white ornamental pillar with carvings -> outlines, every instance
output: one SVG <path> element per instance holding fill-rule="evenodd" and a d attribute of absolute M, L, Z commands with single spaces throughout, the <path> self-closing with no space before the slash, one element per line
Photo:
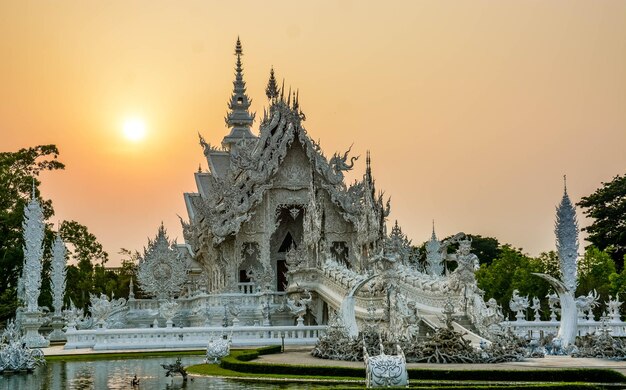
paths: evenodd
<path fill-rule="evenodd" d="M 33 182 L 33 189 L 31 201 L 26 206 L 24 212 L 23 230 L 24 242 L 23 250 L 24 254 L 24 263 L 22 272 L 22 276 L 26 309 L 23 315 L 22 328 L 25 334 L 24 340 L 28 348 L 39 347 L 37 348 L 46 347 L 50 344 L 44 337 L 39 334 L 38 330 L 42 323 L 41 314 L 38 305 L 38 300 L 41 290 L 41 283 L 43 248 L 44 232 L 45 226 L 43 220 L 43 212 L 40 204 L 35 195 L 35 188 Z"/>

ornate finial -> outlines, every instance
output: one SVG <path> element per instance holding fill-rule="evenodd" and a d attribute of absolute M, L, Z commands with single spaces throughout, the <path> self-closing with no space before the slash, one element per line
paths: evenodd
<path fill-rule="evenodd" d="M 228 104 L 229 111 L 225 119 L 227 126 L 231 129 L 230 134 L 223 138 L 222 145 L 229 149 L 231 145 L 235 144 L 244 137 L 255 138 L 250 131 L 250 127 L 254 120 L 254 115 L 249 112 L 251 101 L 246 92 L 246 85 L 243 76 L 243 68 L 241 59 L 242 53 L 242 44 L 238 37 L 235 49 L 236 61 L 234 86 L 232 95 Z"/>
<path fill-rule="evenodd" d="M 199 163 L 198 169 L 198 173 L 201 173 L 202 172 L 201 163 Z"/>
<path fill-rule="evenodd" d="M 285 81 L 283 77 L 282 86 L 280 92 L 280 100 L 284 102 L 284 89 L 285 91 L 284 85 Z"/>
<path fill-rule="evenodd" d="M 566 175 L 563 175 L 564 187 L 564 193 L 567 194 L 567 180 Z"/>
<path fill-rule="evenodd" d="M 273 100 L 277 98 L 278 96 L 278 89 L 276 80 L 274 72 L 273 65 L 270 71 L 270 77 L 267 86 L 265 90 L 267 96 L 269 100 Z"/>
<path fill-rule="evenodd" d="M 32 181 L 32 195 L 31 199 L 36 199 L 36 190 L 35 183 L 35 179 L 33 176 Z"/>
<path fill-rule="evenodd" d="M 432 223 L 432 234 L 431 238 L 434 239 L 436 239 L 435 226 L 435 222 L 433 218 Z"/>
<path fill-rule="evenodd" d="M 293 107 L 294 111 L 298 111 L 299 107 L 299 90 L 296 90 L 293 97 Z"/>
<path fill-rule="evenodd" d="M 289 87 L 289 91 L 287 97 L 287 106 L 290 107 L 291 97 L 292 92 L 291 91 L 291 87 Z"/>
<path fill-rule="evenodd" d="M 242 51 L 242 47 L 241 42 L 239 36 L 237 38 L 235 50 L 235 55 L 239 56 L 243 54 Z"/>

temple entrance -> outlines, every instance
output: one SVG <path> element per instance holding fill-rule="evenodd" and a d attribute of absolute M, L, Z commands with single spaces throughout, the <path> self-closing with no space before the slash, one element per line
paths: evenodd
<path fill-rule="evenodd" d="M 286 252 L 293 247 L 296 249 L 301 242 L 303 234 L 303 223 L 304 207 L 301 205 L 280 205 L 276 211 L 276 221 L 278 226 L 271 239 L 271 244 L 270 246 L 272 265 L 275 271 L 276 291 L 285 291 L 287 280 L 286 274 L 287 268 L 285 258 Z"/>

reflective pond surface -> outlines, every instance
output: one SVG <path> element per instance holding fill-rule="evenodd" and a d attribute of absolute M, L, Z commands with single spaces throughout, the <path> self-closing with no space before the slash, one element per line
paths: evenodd
<path fill-rule="evenodd" d="M 38 368 L 33 374 L 17 374 L 6 376 L 0 376 L 0 390 L 27 390 L 44 389 L 48 390 L 83 389 L 187 389 L 218 389 L 222 390 L 243 389 L 253 390 L 260 389 L 305 389 L 320 388 L 320 384 L 312 385 L 304 383 L 293 383 L 289 384 L 252 382 L 200 377 L 189 377 L 187 382 L 183 382 L 182 377 L 177 375 L 173 378 L 165 377 L 165 371 L 160 364 L 170 364 L 176 362 L 176 357 L 168 356 L 166 357 L 113 360 L 81 361 L 73 361 L 67 362 L 57 361 L 49 362 L 46 366 Z M 203 356 L 182 356 L 181 360 L 184 366 L 203 363 Z M 139 386 L 134 388 L 130 385 L 134 374 L 139 378 Z"/>

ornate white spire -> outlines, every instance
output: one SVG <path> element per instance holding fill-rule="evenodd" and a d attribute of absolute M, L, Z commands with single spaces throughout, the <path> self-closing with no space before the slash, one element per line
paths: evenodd
<path fill-rule="evenodd" d="M 254 120 L 254 114 L 250 114 L 249 109 L 251 102 L 246 93 L 246 85 L 243 79 L 243 70 L 241 58 L 243 54 L 240 39 L 238 38 L 236 43 L 235 54 L 237 58 L 235 70 L 236 70 L 235 76 L 233 93 L 228 104 L 229 111 L 225 119 L 227 126 L 232 129 L 229 134 L 225 137 L 222 142 L 225 147 L 229 147 L 243 138 L 255 138 L 249 129 Z"/>
<path fill-rule="evenodd" d="M 24 288 L 24 297 L 28 312 L 38 312 L 38 298 L 40 293 L 41 283 L 43 248 L 44 233 L 43 212 L 40 204 L 35 195 L 34 184 L 32 198 L 25 208 L 24 212 L 23 229 L 24 244 L 23 248 L 24 256 L 24 261 L 22 273 L 22 281 Z"/>
<path fill-rule="evenodd" d="M 438 276 L 442 275 L 444 268 L 442 256 L 440 252 L 441 245 L 436 235 L 435 230 L 434 221 L 433 219 L 432 234 L 430 240 L 426 244 L 426 267 L 428 274 L 434 276 Z"/>
<path fill-rule="evenodd" d="M 575 209 L 567 193 L 566 179 L 564 175 L 564 192 L 561 202 L 557 208 L 555 227 L 556 243 L 557 251 L 559 256 L 562 280 L 569 291 L 574 294 L 577 286 L 577 278 L 578 240 L 578 227 L 576 217 Z"/>
<path fill-rule="evenodd" d="M 272 67 L 270 71 L 270 78 L 269 78 L 267 86 L 265 90 L 267 98 L 271 101 L 273 101 L 278 98 L 279 93 L 273 67 Z"/>
<path fill-rule="evenodd" d="M 129 300 L 135 298 L 134 291 L 134 287 L 132 275 L 129 282 Z"/>
<path fill-rule="evenodd" d="M 54 313 L 60 316 L 63 305 L 63 301 L 66 285 L 66 275 L 67 271 L 66 266 L 66 248 L 62 239 L 59 233 L 57 233 L 52 250 L 52 259 L 50 279 L 51 287 L 52 290 Z"/>

